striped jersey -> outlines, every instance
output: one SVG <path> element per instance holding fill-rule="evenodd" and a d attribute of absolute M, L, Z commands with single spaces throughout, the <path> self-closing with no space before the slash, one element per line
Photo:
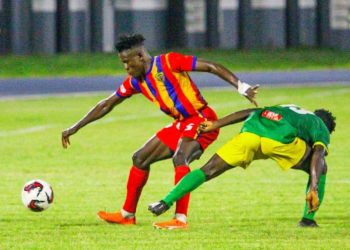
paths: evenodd
<path fill-rule="evenodd" d="M 116 92 L 119 97 L 126 98 L 138 93 L 141 93 L 148 99 L 159 107 L 161 111 L 174 118 L 181 120 L 188 117 L 199 114 L 199 111 L 204 108 L 207 104 L 197 87 L 193 82 L 187 72 L 195 69 L 197 58 L 194 56 L 185 55 L 173 52 L 167 54 L 163 54 L 153 57 L 151 63 L 150 67 L 146 73 L 144 79 L 140 80 L 129 75 L 119 87 Z"/>

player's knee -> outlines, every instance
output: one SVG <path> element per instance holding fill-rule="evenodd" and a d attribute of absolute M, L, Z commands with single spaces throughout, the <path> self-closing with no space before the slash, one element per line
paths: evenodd
<path fill-rule="evenodd" d="M 134 153 L 132 157 L 133 165 L 138 168 L 144 170 L 145 170 L 149 169 L 149 165 L 144 157 L 143 157 L 137 152 L 135 153 Z"/>
<path fill-rule="evenodd" d="M 185 153 L 181 150 L 177 150 L 175 154 L 172 159 L 173 161 L 174 166 L 188 165 Z"/>

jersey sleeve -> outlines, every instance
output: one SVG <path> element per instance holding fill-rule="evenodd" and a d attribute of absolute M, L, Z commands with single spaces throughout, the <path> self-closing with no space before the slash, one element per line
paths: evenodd
<path fill-rule="evenodd" d="M 167 54 L 169 64 L 171 69 L 176 72 L 191 71 L 192 71 L 195 69 L 197 60 L 197 57 L 192 55 L 184 55 L 179 53 L 173 52 Z"/>
<path fill-rule="evenodd" d="M 133 95 L 133 94 L 140 93 L 140 90 L 138 86 L 138 81 L 134 78 L 130 76 L 128 76 L 124 81 L 118 88 L 116 91 L 116 95 L 122 98 L 127 98 Z"/>

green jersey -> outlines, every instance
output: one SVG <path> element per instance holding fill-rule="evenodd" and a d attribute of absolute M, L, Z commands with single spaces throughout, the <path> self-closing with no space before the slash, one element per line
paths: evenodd
<path fill-rule="evenodd" d="M 267 107 L 259 109 L 251 113 L 251 114 L 244 123 L 241 132 L 248 132 L 256 134 L 262 137 L 266 137 L 280 142 L 285 144 L 290 143 L 297 137 L 303 139 L 306 143 L 312 147 L 316 144 L 323 144 L 327 149 L 330 142 L 330 134 L 326 126 L 322 120 L 312 112 L 303 109 L 291 104 L 289 105 L 284 105 Z"/>

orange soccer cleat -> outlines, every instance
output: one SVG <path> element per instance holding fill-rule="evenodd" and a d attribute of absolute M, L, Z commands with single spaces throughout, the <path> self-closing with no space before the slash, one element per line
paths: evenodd
<path fill-rule="evenodd" d="M 157 229 L 166 229 L 170 230 L 177 229 L 186 229 L 188 228 L 188 224 L 179 220 L 175 218 L 174 219 L 167 221 L 161 222 L 157 222 L 153 223 L 153 226 Z"/>
<path fill-rule="evenodd" d="M 106 222 L 119 224 L 126 225 L 131 225 L 136 224 L 136 218 L 134 217 L 130 218 L 126 218 L 122 216 L 121 212 L 110 213 L 103 211 L 99 211 L 97 215 L 103 220 L 107 221 Z"/>

